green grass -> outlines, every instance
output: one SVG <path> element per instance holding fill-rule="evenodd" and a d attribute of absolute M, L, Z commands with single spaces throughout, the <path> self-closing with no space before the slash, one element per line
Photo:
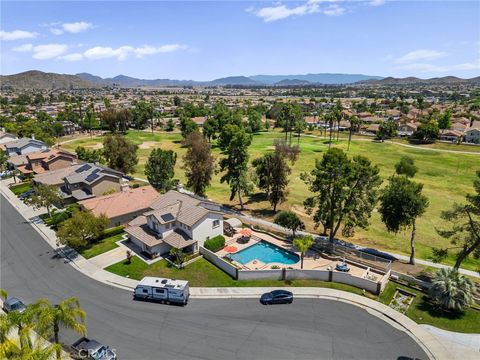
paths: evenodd
<path fill-rule="evenodd" d="M 188 265 L 182 269 L 178 269 L 170 266 L 165 260 L 161 260 L 149 266 L 135 255 L 132 259 L 131 264 L 127 264 L 126 261 L 121 261 L 106 268 L 107 271 L 126 277 L 139 280 L 146 276 L 152 276 L 186 280 L 190 282 L 190 286 L 199 287 L 260 287 L 297 286 L 322 287 L 347 291 L 362 295 L 362 290 L 351 286 L 337 283 L 309 280 L 280 281 L 270 280 L 240 281 L 234 279 L 211 263 L 207 260 L 202 258 Z"/>
<path fill-rule="evenodd" d="M 388 305 L 392 298 L 397 287 L 402 288 L 417 295 L 412 304 L 405 315 L 418 323 L 432 325 L 447 330 L 468 333 L 480 333 L 480 311 L 472 308 L 467 309 L 464 314 L 451 314 L 436 310 L 429 301 L 427 294 L 390 282 L 379 297 L 368 293 L 364 294 L 361 289 L 351 286 L 339 283 L 310 280 L 279 281 L 273 280 L 239 281 L 232 278 L 207 260 L 201 258 L 182 269 L 171 268 L 165 260 L 161 260 L 151 265 L 147 264 L 135 256 L 130 265 L 124 260 L 110 266 L 104 270 L 126 277 L 139 280 L 146 276 L 152 276 L 186 280 L 190 281 L 190 286 L 199 287 L 281 287 L 285 286 L 316 287 L 328 288 L 350 292 L 359 295 L 364 295 Z"/>
<path fill-rule="evenodd" d="M 104 239 L 92 245 L 91 247 L 83 249 L 78 252 L 87 259 L 89 259 L 118 247 L 117 242 L 122 239 L 122 238 L 125 233 L 121 233 Z"/>
<path fill-rule="evenodd" d="M 391 281 L 380 296 L 379 300 L 388 306 L 392 299 L 397 288 L 403 289 L 411 293 L 415 293 L 416 296 L 405 314 L 414 321 L 421 324 L 428 324 L 446 330 L 465 333 L 480 333 L 480 310 L 469 308 L 463 313 L 447 312 L 437 308 L 434 304 L 432 304 L 428 295 L 420 291 L 403 286 Z"/>
<path fill-rule="evenodd" d="M 476 170 L 480 169 L 480 157 L 476 155 L 428 151 L 417 148 L 409 148 L 387 142 L 383 143 L 353 139 L 348 155 L 364 155 L 380 167 L 380 174 L 385 183 L 394 170 L 394 164 L 404 155 L 411 156 L 420 170 L 414 179 L 424 184 L 424 193 L 429 198 L 430 204 L 424 216 L 417 220 L 416 256 L 427 260 L 433 258 L 432 247 L 445 247 L 450 245 L 448 240 L 443 239 L 437 234 L 436 229 L 446 225 L 440 217 L 441 212 L 451 208 L 454 203 L 464 201 L 465 195 L 473 192 L 473 182 Z M 299 177 L 302 172 L 311 171 L 315 163 L 328 148 L 328 140 L 305 136 L 300 138 L 301 154 L 293 167 L 289 185 L 289 195 L 287 201 L 279 206 L 278 210 L 293 210 L 304 220 L 309 231 L 315 231 L 311 217 L 306 215 L 303 208 L 303 202 L 309 194 L 307 187 Z M 186 150 L 181 147 L 181 137 L 179 133 L 152 133 L 145 131 L 130 131 L 126 136 L 141 147 L 138 149 L 139 161 L 133 176 L 144 178 L 144 165 L 152 149 L 157 146 L 176 151 L 178 156 L 175 177 L 185 184 L 182 158 Z M 349 240 L 362 245 L 409 255 L 409 231 L 393 234 L 387 232 L 378 213 L 374 211 L 369 229 L 357 229 L 355 236 Z M 250 151 L 251 160 L 273 149 L 273 140 L 284 137 L 277 130 L 254 135 Z M 238 206 L 238 198 L 230 202 L 228 185 L 219 183 L 220 175 L 214 175 L 211 185 L 207 189 L 207 196 L 220 203 L 232 206 Z M 252 215 L 272 220 L 274 215 L 268 202 L 257 196 L 246 197 L 246 207 Z M 84 139 L 65 144 L 66 149 L 74 150 L 77 145 L 92 147 L 98 145 L 102 140 L 102 136 L 91 139 Z M 468 257 L 461 266 L 474 271 L 480 269 L 480 261 Z M 448 148 L 452 150 L 472 150 L 476 147 L 443 144 L 435 144 L 428 147 Z M 332 146 L 347 150 L 347 140 L 341 136 Z M 443 262 L 453 266 L 456 254 L 451 253 Z M 221 156 L 219 149 L 214 146 L 213 151 L 218 160 Z"/>
<path fill-rule="evenodd" d="M 23 183 L 16 185 L 11 186 L 10 189 L 16 196 L 20 195 L 22 193 L 32 189 L 32 186 L 30 182 L 26 183 Z"/>

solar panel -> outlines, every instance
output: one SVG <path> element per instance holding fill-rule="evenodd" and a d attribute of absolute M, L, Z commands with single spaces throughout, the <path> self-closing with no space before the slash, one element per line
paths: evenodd
<path fill-rule="evenodd" d="M 91 165 L 87 164 L 86 164 L 82 166 L 75 171 L 76 173 L 80 173 L 88 170 L 91 169 Z"/>
<path fill-rule="evenodd" d="M 170 213 L 166 213 L 168 214 L 161 215 L 161 218 L 166 222 L 170 221 L 174 219 L 174 216 Z"/>
<path fill-rule="evenodd" d="M 86 177 L 86 181 L 91 182 L 98 178 L 99 176 L 101 176 L 96 173 L 93 173 L 91 174 Z"/>

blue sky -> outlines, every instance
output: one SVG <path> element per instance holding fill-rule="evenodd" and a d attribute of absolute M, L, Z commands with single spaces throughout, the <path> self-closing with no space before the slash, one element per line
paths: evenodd
<path fill-rule="evenodd" d="M 1 74 L 10 74 L 33 69 L 52 72 L 68 73 L 87 72 L 104 77 L 122 74 L 135 77 L 209 80 L 225 76 L 267 74 L 297 74 L 326 72 L 353 73 L 387 76 L 417 76 L 422 78 L 451 75 L 467 78 L 480 75 L 480 1 L 396 1 L 374 0 L 358 1 L 324 0 L 300 1 L 215 1 L 166 1 L 132 2 L 120 1 L 15 2 L 1 1 Z"/>

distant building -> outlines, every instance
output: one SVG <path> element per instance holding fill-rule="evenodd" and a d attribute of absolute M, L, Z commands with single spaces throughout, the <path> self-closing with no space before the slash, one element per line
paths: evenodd
<path fill-rule="evenodd" d="M 22 138 L 17 140 L 6 143 L 5 148 L 8 156 L 29 154 L 29 153 L 48 149 L 47 145 L 41 141 L 37 140 L 33 138 Z"/>
<path fill-rule="evenodd" d="M 10 166 L 20 171 L 23 175 L 44 173 L 44 172 L 67 167 L 77 163 L 77 156 L 64 150 L 55 149 L 47 150 L 29 153 L 22 155 L 11 156 L 8 161 Z"/>

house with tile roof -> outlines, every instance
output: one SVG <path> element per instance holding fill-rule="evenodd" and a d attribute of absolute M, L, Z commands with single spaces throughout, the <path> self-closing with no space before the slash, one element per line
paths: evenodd
<path fill-rule="evenodd" d="M 41 151 L 33 152 L 22 155 L 11 156 L 8 161 L 11 168 L 14 168 L 24 175 L 45 173 L 47 171 L 68 167 L 77 163 L 77 155 L 67 151 L 58 149 L 49 149 Z"/>
<path fill-rule="evenodd" d="M 80 201 L 79 204 L 82 208 L 89 210 L 96 216 L 105 215 L 110 221 L 110 226 L 116 226 L 128 223 L 144 213 L 151 210 L 151 205 L 161 196 L 151 185 L 136 188 L 127 188 L 122 191 L 108 195 L 100 196 Z"/>
<path fill-rule="evenodd" d="M 20 138 L 20 139 L 9 142 L 5 144 L 5 150 L 8 156 L 22 155 L 43 150 L 47 150 L 47 145 L 41 141 L 37 140 L 33 138 Z"/>
<path fill-rule="evenodd" d="M 223 234 L 223 215 L 220 211 L 220 206 L 207 200 L 172 190 L 161 196 L 151 204 L 150 210 L 133 220 L 125 230 L 128 234 L 131 241 L 145 253 L 152 257 L 169 253 L 172 248 L 181 249 L 189 254 L 198 251 L 199 246 L 203 246 L 206 240 Z"/>
<path fill-rule="evenodd" d="M 465 133 L 465 142 L 477 144 L 480 144 L 480 121 L 476 120 L 477 121 L 473 121 L 470 127 Z"/>

